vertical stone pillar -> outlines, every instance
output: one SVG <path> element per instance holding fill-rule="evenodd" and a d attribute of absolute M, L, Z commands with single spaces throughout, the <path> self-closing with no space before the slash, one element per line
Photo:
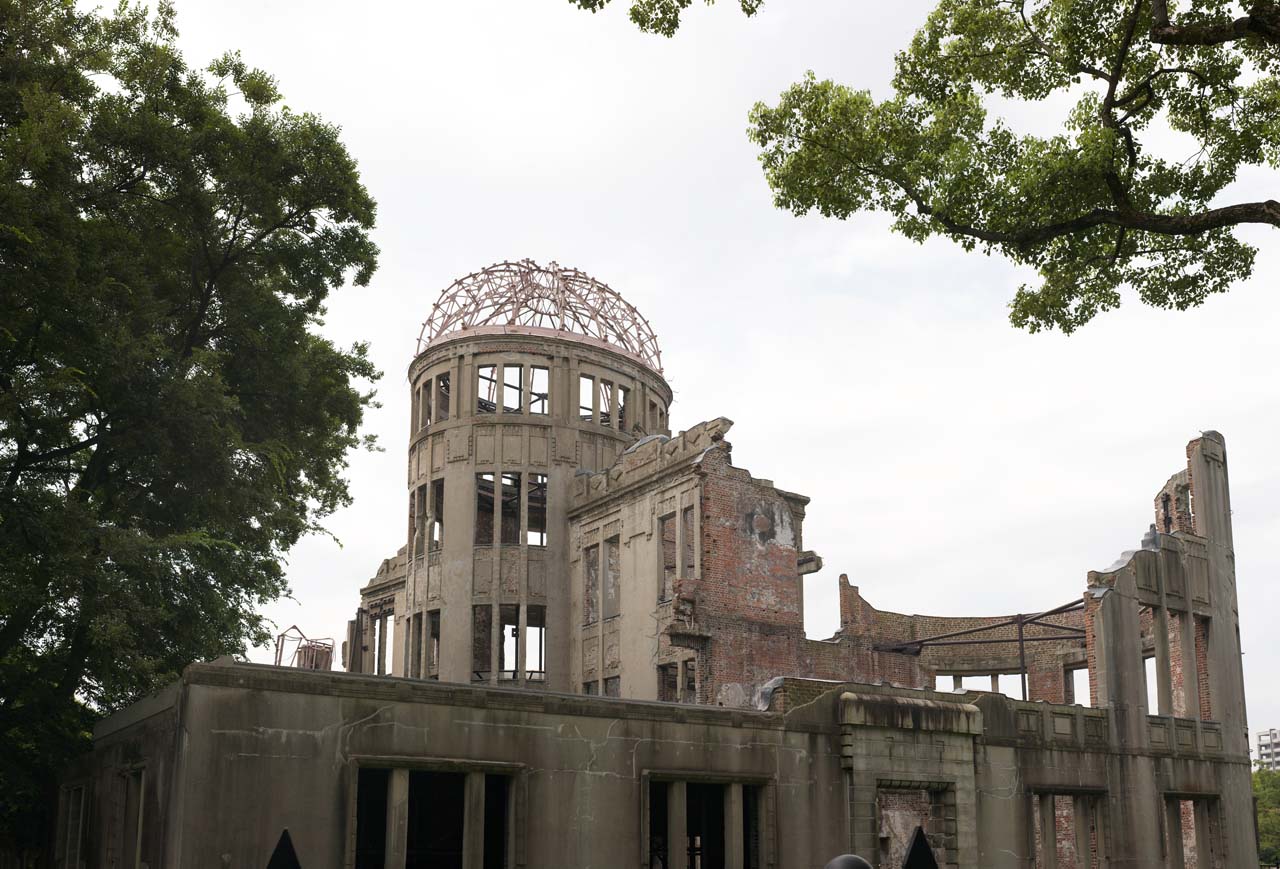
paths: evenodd
<path fill-rule="evenodd" d="M 1000 693 L 999 680 L 999 675 L 993 673 L 990 677 L 990 690 L 994 693 Z"/>
<path fill-rule="evenodd" d="M 388 788 L 386 822 L 385 869 L 405 869 L 407 855 L 407 837 L 409 790 L 409 769 L 391 769 L 388 781 Z"/>
<path fill-rule="evenodd" d="M 484 853 L 485 778 L 482 772 L 468 772 L 466 776 L 464 792 L 463 857 L 463 869 L 484 869 Z"/>
<path fill-rule="evenodd" d="M 1073 826 L 1077 869 L 1090 869 L 1091 865 L 1090 852 L 1090 839 L 1093 797 L 1078 795 L 1073 798 Z"/>
<path fill-rule="evenodd" d="M 1149 714 L 1158 714 L 1164 716 L 1174 715 L 1172 697 L 1172 674 L 1169 633 L 1169 613 L 1164 606 L 1154 607 L 1154 629 L 1158 710 L 1151 710 Z"/>
<path fill-rule="evenodd" d="M 953 675 L 952 678 L 954 691 L 958 692 L 963 690 L 963 677 L 960 675 Z"/>
<path fill-rule="evenodd" d="M 744 869 L 743 830 L 743 786 L 739 783 L 732 783 L 725 786 L 724 797 L 724 849 L 726 869 Z"/>
<path fill-rule="evenodd" d="M 1041 837 L 1041 869 L 1058 869 L 1057 852 L 1056 819 L 1053 793 L 1039 794 L 1038 801 L 1039 806 L 1038 817 Z"/>
<path fill-rule="evenodd" d="M 686 783 L 682 781 L 669 782 L 667 803 L 668 811 L 667 828 L 668 840 L 667 844 L 668 858 L 667 865 L 668 869 L 688 869 L 687 823 L 686 800 L 687 794 Z"/>
<path fill-rule="evenodd" d="M 1171 869 L 1186 869 L 1185 865 L 1180 800 L 1166 798 L 1164 802 L 1167 857 L 1166 865 Z"/>

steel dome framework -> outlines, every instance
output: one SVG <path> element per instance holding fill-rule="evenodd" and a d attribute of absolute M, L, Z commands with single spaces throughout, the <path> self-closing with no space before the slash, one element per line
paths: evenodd
<path fill-rule="evenodd" d="M 646 319 L 616 291 L 579 270 L 562 267 L 553 261 L 545 267 L 527 259 L 516 262 L 500 262 L 457 280 L 440 295 L 419 335 L 417 353 L 439 340 L 472 330 L 513 327 L 513 331 L 535 330 L 584 337 L 622 351 L 661 374 L 661 356 L 656 335 Z"/>

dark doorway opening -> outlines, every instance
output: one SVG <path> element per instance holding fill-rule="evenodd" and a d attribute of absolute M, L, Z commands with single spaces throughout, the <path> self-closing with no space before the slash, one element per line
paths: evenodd
<path fill-rule="evenodd" d="M 483 862 L 484 869 L 507 869 L 508 811 L 510 788 L 510 777 L 503 775 L 485 775 L 484 839 Z"/>
<path fill-rule="evenodd" d="M 664 781 L 651 781 L 649 785 L 649 869 L 665 869 L 668 865 L 668 795 L 669 783 Z"/>
<path fill-rule="evenodd" d="M 408 819 L 406 869 L 463 869 L 463 859 L 465 796 L 465 775 L 460 773 L 425 771 L 412 771 L 409 775 Z"/>
<path fill-rule="evenodd" d="M 743 788 L 743 822 L 742 826 L 744 869 L 761 869 L 762 864 L 761 853 L 760 819 L 763 800 L 763 787 L 746 785 Z"/>
<path fill-rule="evenodd" d="M 383 869 L 385 862 L 388 787 L 390 771 L 386 769 L 363 768 L 358 771 L 357 781 L 356 837 L 355 869 Z"/>
<path fill-rule="evenodd" d="M 687 783 L 686 825 L 688 842 L 688 869 L 725 869 L 724 784 Z"/>

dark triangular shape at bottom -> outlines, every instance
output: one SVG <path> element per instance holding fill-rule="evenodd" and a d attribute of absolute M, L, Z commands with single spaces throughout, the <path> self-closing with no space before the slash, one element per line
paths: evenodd
<path fill-rule="evenodd" d="M 287 829 L 284 829 L 273 853 L 265 869 L 301 869 L 300 864 Z"/>
<path fill-rule="evenodd" d="M 922 827 L 917 827 L 913 836 L 912 841 L 901 869 L 938 869 L 938 864 Z"/>

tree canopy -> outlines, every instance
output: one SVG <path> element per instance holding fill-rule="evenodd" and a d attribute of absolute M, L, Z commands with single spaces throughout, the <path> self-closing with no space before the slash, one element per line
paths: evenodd
<path fill-rule="evenodd" d="M 1268 866 L 1280 864 L 1280 771 L 1271 771 L 1259 769 L 1253 772 L 1253 788 L 1257 803 L 1257 816 L 1259 843 L 1259 858 L 1261 863 Z"/>
<path fill-rule="evenodd" d="M 1280 225 L 1280 202 L 1268 194 L 1246 201 L 1223 201 L 1243 167 L 1280 165 L 1280 3 L 1260 0 L 1243 9 L 1228 0 L 1205 0 L 1178 10 L 1164 0 L 941 0 L 896 61 L 892 97 L 877 101 L 871 93 L 810 75 L 785 91 L 775 105 L 756 104 L 749 127 L 778 207 L 842 218 L 864 211 L 888 212 L 895 230 L 917 241 L 938 234 L 1037 270 L 1039 281 L 1020 287 L 1011 304 L 1011 320 L 1030 331 L 1055 328 L 1070 332 L 1119 303 L 1126 286 L 1150 305 L 1186 310 L 1251 275 L 1256 251 L 1235 234 L 1242 224 Z M 1000 100 L 1042 103 L 1070 101 L 1059 128 L 1042 135 L 1017 131 L 997 114 Z M 692 0 L 636 0 L 631 18 L 644 29 L 671 36 Z M 608 0 L 570 0 L 595 11 Z M 761 3 L 742 0 L 742 11 L 754 15 Z"/>
<path fill-rule="evenodd" d="M 172 680 L 189 661 L 235 652 L 268 639 L 259 606 L 287 592 L 281 557 L 350 496 L 343 474 L 349 450 L 367 442 L 359 430 L 377 374 L 361 344 L 344 350 L 318 335 L 326 296 L 349 280 L 367 286 L 378 252 L 370 237 L 376 210 L 334 125 L 284 106 L 272 77 L 228 53 L 203 70 L 187 66 L 176 47 L 174 12 L 163 2 L 155 13 L 124 4 L 111 16 L 79 11 L 72 0 L 0 0 L 0 745 L 0 833 L 16 844 L 41 842 L 46 795 L 71 753 L 83 749 L 90 721 Z"/>

